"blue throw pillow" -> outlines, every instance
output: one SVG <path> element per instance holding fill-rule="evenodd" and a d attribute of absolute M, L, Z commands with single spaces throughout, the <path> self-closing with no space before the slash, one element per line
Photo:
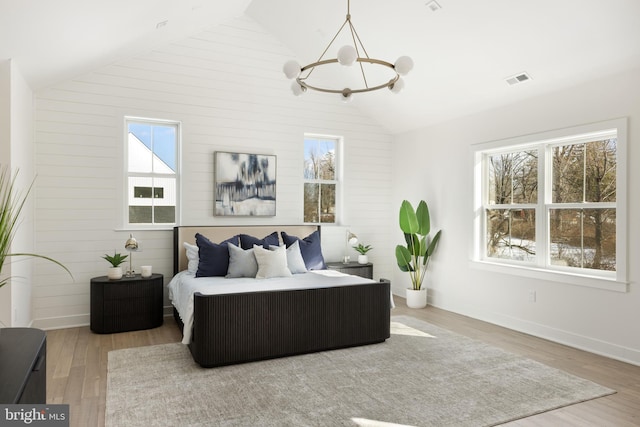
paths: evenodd
<path fill-rule="evenodd" d="M 323 256 L 321 248 L 320 231 L 316 230 L 308 236 L 302 239 L 295 236 L 290 236 L 285 231 L 281 232 L 282 238 L 284 243 L 288 247 L 298 241 L 302 258 L 304 259 L 305 265 L 308 270 L 317 270 L 326 269 L 326 265 Z"/>
<path fill-rule="evenodd" d="M 279 245 L 279 241 L 277 232 L 274 232 L 269 235 L 264 237 L 263 239 L 259 239 L 255 237 L 245 234 L 239 234 L 241 248 L 246 250 L 248 249 L 252 249 L 254 245 L 262 246 L 263 248 L 268 249 L 270 245 L 277 246 Z"/>
<path fill-rule="evenodd" d="M 196 273 L 196 277 L 226 276 L 229 265 L 229 251 L 227 243 L 232 243 L 237 246 L 239 245 L 239 239 L 237 235 L 230 238 L 218 244 L 213 243 L 206 237 L 198 233 L 195 235 L 197 245 L 199 249 L 199 260 L 198 269 Z"/>

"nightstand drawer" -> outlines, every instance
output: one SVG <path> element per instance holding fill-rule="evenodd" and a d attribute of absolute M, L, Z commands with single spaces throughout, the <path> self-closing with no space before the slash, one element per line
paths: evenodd
<path fill-rule="evenodd" d="M 334 263 L 327 263 L 327 268 L 333 270 L 339 271 L 344 273 L 358 276 L 370 279 L 373 279 L 373 263 L 361 264 L 354 262 L 345 263 L 339 262 Z"/>

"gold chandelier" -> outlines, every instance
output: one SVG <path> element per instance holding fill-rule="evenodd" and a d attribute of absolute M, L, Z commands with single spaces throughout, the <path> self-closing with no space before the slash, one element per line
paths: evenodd
<path fill-rule="evenodd" d="M 383 60 L 370 58 L 359 37 L 351 20 L 350 7 L 350 0 L 347 0 L 347 13 L 345 21 L 322 53 L 317 61 L 301 67 L 294 59 L 284 63 L 283 71 L 288 79 L 295 79 L 290 86 L 295 96 L 299 96 L 309 89 L 321 92 L 340 94 L 341 99 L 346 102 L 352 101 L 352 94 L 373 91 L 386 88 L 397 94 L 404 88 L 404 81 L 400 78 L 410 72 L 413 67 L 413 60 L 407 56 L 400 56 L 394 64 Z M 354 89 L 348 87 L 336 89 L 321 86 L 309 83 L 308 79 L 317 67 L 336 63 L 349 67 L 358 62 L 363 83 L 361 87 Z M 392 70 L 393 76 L 390 80 L 370 85 L 367 79 L 364 64 L 385 67 Z M 341 47 L 338 51 L 336 58 L 323 59 L 325 55 L 341 32 L 348 28 L 353 43 Z"/>

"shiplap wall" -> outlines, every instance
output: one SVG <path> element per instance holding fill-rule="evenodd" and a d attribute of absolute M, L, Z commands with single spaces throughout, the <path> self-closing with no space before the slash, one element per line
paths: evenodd
<path fill-rule="evenodd" d="M 282 64 L 293 55 L 248 17 L 241 17 L 187 39 L 175 41 L 133 58 L 129 58 L 37 93 L 35 128 L 37 185 L 36 226 L 37 252 L 52 256 L 66 264 L 73 272 L 74 280 L 52 264 L 37 263 L 33 299 L 34 326 L 48 329 L 89 323 L 89 278 L 106 274 L 108 264 L 100 258 L 105 252 L 124 251 L 123 245 L 130 232 L 141 242 L 142 251 L 133 255 L 134 268 L 148 263 L 168 281 L 172 272 L 172 236 L 171 231 L 122 231 L 124 115 L 175 120 L 182 122 L 182 225 L 238 224 L 285 224 L 302 222 L 302 142 L 304 132 L 344 136 L 344 183 L 342 223 L 349 226 L 364 242 L 375 246 L 369 257 L 375 264 L 375 277 L 390 277 L 393 257 L 389 225 L 391 216 L 391 136 L 357 110 L 357 106 L 343 104 L 333 96 L 312 93 L 296 99 L 281 71 Z M 222 218 L 213 216 L 213 154 L 217 150 L 277 154 L 277 216 L 272 218 Z M 344 246 L 343 232 L 337 227 L 322 234 L 329 237 L 330 251 L 341 254 Z"/>

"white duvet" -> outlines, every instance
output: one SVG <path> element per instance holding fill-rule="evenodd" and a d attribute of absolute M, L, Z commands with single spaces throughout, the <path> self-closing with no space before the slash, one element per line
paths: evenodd
<path fill-rule="evenodd" d="M 265 279 L 245 278 L 207 277 L 196 278 L 194 273 L 186 270 L 175 275 L 168 285 L 169 297 L 184 324 L 183 337 L 182 343 L 186 344 L 190 343 L 193 322 L 193 295 L 197 292 L 207 295 L 239 293 L 261 291 L 272 291 L 322 288 L 369 283 L 377 283 L 373 280 L 346 274 L 333 270 L 317 270 L 291 276 Z"/>

